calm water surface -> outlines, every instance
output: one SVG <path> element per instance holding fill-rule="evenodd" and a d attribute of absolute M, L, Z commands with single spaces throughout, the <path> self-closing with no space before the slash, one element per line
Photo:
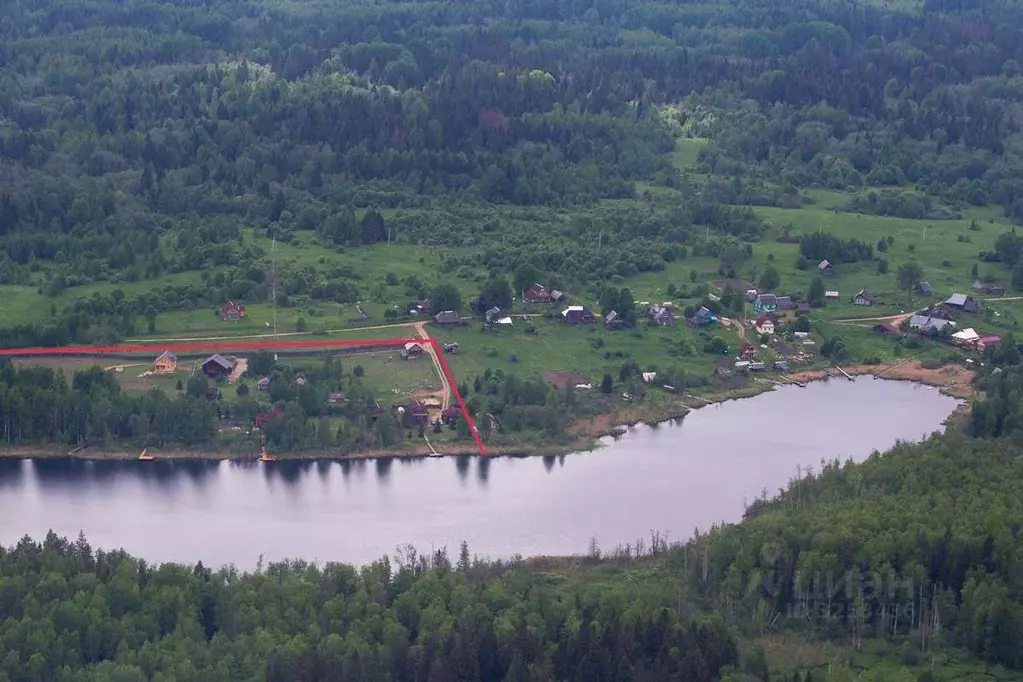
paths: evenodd
<path fill-rule="evenodd" d="M 800 465 L 818 468 L 822 458 L 864 459 L 875 449 L 886 449 L 897 440 L 918 440 L 937 429 L 958 403 L 927 387 L 866 377 L 778 389 L 753 399 L 729 402 L 696 410 L 678 424 L 636 428 L 596 452 L 557 458 L 460 458 L 301 463 L 10 461 L 0 460 L 0 545 L 10 545 L 27 533 L 39 539 L 50 529 L 73 537 L 83 530 L 94 546 L 123 549 L 156 561 L 196 561 L 253 568 L 261 554 L 268 560 L 293 557 L 366 563 L 410 542 L 422 552 L 446 546 L 453 557 L 464 538 L 474 553 L 490 556 L 583 553 L 594 536 L 605 549 L 649 536 L 651 530 L 666 532 L 671 540 L 690 536 L 694 528 L 740 520 L 746 501 L 784 485 Z"/>

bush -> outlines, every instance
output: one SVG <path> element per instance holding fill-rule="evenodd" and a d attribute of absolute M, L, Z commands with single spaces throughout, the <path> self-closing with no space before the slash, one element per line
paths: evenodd
<path fill-rule="evenodd" d="M 358 378 L 364 377 L 364 368 L 360 365 L 355 365 L 352 370 L 353 375 Z"/>
<path fill-rule="evenodd" d="M 945 364 L 941 359 L 935 358 L 924 358 L 921 362 L 921 366 L 925 369 L 933 370 L 941 367 Z"/>

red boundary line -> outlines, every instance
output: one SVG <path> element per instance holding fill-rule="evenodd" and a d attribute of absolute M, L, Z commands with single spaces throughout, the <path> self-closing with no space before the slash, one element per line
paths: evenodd
<path fill-rule="evenodd" d="M 182 343 L 163 345 L 129 345 L 94 347 L 86 346 L 64 347 L 43 347 L 8 349 L 0 349 L 0 356 L 32 356 L 119 353 L 125 352 L 181 351 L 240 350 L 335 347 L 403 346 L 407 343 L 427 343 L 431 346 L 468 425 L 480 455 L 486 455 L 486 450 L 476 427 L 437 340 L 433 338 L 414 338 L 409 339 L 343 340 L 201 343 Z"/>

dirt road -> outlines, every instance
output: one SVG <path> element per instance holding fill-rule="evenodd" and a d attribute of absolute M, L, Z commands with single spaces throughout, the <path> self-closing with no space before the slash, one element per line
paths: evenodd
<path fill-rule="evenodd" d="M 441 410 L 446 409 L 449 405 L 451 397 L 451 388 L 436 353 L 435 344 L 429 343 L 424 345 L 425 352 L 429 355 L 440 381 L 441 390 L 435 393 L 439 398 L 441 403 Z M 413 324 L 420 338 L 428 340 L 431 338 L 426 329 L 424 322 L 417 322 Z"/>
<path fill-rule="evenodd" d="M 895 315 L 878 317 L 848 318 L 834 319 L 827 322 L 846 324 L 852 324 L 868 322 L 887 322 L 896 327 L 900 326 L 903 321 L 907 320 L 914 315 L 919 313 L 915 312 L 903 313 Z"/>
<path fill-rule="evenodd" d="M 146 343 L 156 345 L 166 342 L 187 342 L 226 341 L 248 339 L 272 338 L 276 335 L 272 333 L 223 336 L 199 336 L 193 337 L 159 338 L 155 339 L 147 338 L 128 339 L 124 342 L 133 344 Z M 322 332 L 307 331 L 303 332 L 280 332 L 275 336 L 280 337 L 307 336 L 317 334 L 338 334 L 358 332 L 366 330 L 405 328 L 423 324 L 422 322 L 404 322 L 391 324 L 330 330 Z"/>

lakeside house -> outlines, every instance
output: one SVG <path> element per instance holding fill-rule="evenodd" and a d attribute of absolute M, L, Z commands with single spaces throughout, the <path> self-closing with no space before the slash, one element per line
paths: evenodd
<path fill-rule="evenodd" d="M 202 365 L 202 371 L 208 377 L 215 380 L 222 380 L 229 376 L 234 368 L 235 364 L 233 361 L 219 354 L 214 354 L 205 360 Z"/>
<path fill-rule="evenodd" d="M 979 305 L 973 297 L 964 294 L 954 293 L 944 302 L 944 305 L 969 313 L 979 313 Z"/>
<path fill-rule="evenodd" d="M 832 264 L 826 259 L 825 259 L 820 262 L 818 266 L 819 274 L 823 276 L 828 277 L 833 276 L 835 272 Z"/>
<path fill-rule="evenodd" d="M 772 312 L 778 309 L 777 295 L 769 294 L 759 294 L 754 302 L 754 307 L 757 312 Z"/>
<path fill-rule="evenodd" d="M 401 422 L 404 428 L 414 428 L 425 425 L 429 422 L 429 414 L 427 405 L 423 402 L 418 400 L 411 400 L 403 407 L 399 407 L 398 410 L 401 416 Z"/>
<path fill-rule="evenodd" d="M 178 360 L 174 354 L 168 351 L 163 351 L 156 359 L 154 363 L 155 372 L 161 374 L 169 374 L 175 372 L 177 368 Z"/>
<path fill-rule="evenodd" d="M 856 293 L 852 298 L 852 304 L 859 306 L 873 306 L 876 300 L 875 297 L 864 289 Z"/>
<path fill-rule="evenodd" d="M 460 408 L 456 406 L 450 406 L 441 411 L 441 421 L 448 426 L 454 426 L 458 420 L 462 415 Z"/>
<path fill-rule="evenodd" d="M 246 317 L 246 313 L 245 306 L 239 303 L 233 301 L 229 301 L 221 306 L 220 313 L 222 321 L 238 321 Z"/>
<path fill-rule="evenodd" d="M 590 310 L 583 306 L 576 305 L 565 308 L 561 313 L 563 320 L 566 324 L 590 324 L 595 322 L 595 316 Z"/>

